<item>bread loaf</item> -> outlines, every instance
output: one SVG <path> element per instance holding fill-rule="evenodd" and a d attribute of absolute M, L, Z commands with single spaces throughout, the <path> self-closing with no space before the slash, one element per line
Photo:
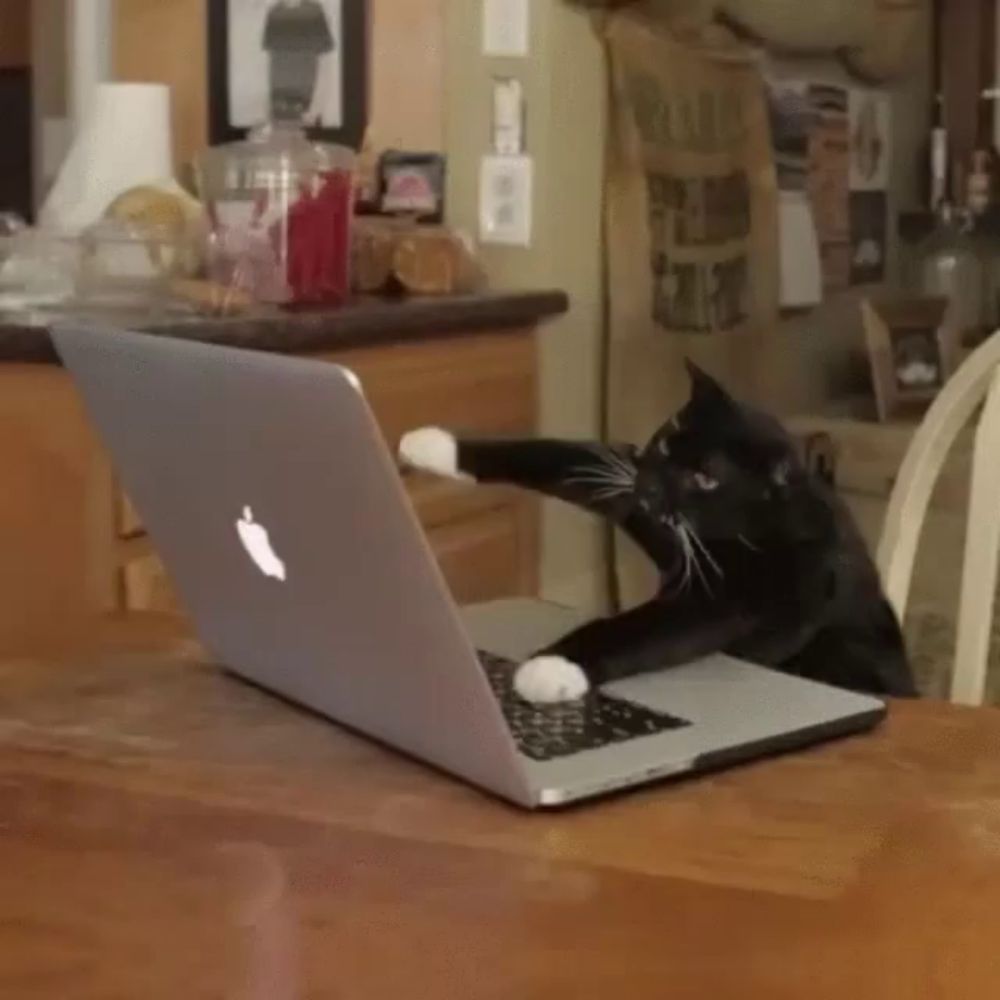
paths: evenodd
<path fill-rule="evenodd" d="M 469 247 L 461 237 L 443 227 L 414 227 L 397 242 L 394 257 L 393 270 L 396 278 L 404 288 L 415 294 L 436 295 L 470 291 L 482 283 L 482 274 Z"/>
<path fill-rule="evenodd" d="M 352 236 L 352 283 L 355 291 L 365 294 L 377 293 L 386 290 L 392 276 L 396 243 L 401 227 L 390 220 L 375 218 L 359 218 L 355 220 Z"/>

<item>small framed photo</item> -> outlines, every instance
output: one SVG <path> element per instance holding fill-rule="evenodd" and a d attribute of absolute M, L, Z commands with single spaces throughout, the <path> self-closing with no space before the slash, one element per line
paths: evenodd
<path fill-rule="evenodd" d="M 388 150 L 382 154 L 379 163 L 380 210 L 383 214 L 409 216 L 424 222 L 440 223 L 444 215 L 446 164 L 443 155 L 435 153 L 413 153 L 395 150 Z"/>
<path fill-rule="evenodd" d="M 243 138 L 251 128 L 278 119 L 302 122 L 312 138 L 360 149 L 368 119 L 369 26 L 367 0 L 208 0 L 208 22 L 211 142 L 215 144 Z"/>
<path fill-rule="evenodd" d="M 862 304 L 864 326 L 879 419 L 885 421 L 908 411 L 918 410 L 929 405 L 959 365 L 959 333 L 945 323 L 947 300 L 942 297 L 922 297 L 874 302 L 866 299 Z"/>

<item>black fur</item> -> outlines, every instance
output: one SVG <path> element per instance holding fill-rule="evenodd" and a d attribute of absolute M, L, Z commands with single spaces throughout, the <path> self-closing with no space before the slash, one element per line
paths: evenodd
<path fill-rule="evenodd" d="M 613 520 L 650 556 L 662 573 L 657 597 L 638 608 L 585 625 L 543 652 L 562 655 L 580 665 L 594 684 L 661 666 L 678 664 L 721 650 L 745 659 L 854 690 L 897 696 L 916 695 L 900 626 L 883 593 L 875 567 L 846 508 L 828 485 L 805 469 L 789 436 L 772 417 L 735 401 L 710 377 L 691 365 L 692 397 L 680 414 L 656 433 L 645 449 L 559 441 L 459 441 L 458 465 L 481 482 L 510 482 L 558 498 Z"/>

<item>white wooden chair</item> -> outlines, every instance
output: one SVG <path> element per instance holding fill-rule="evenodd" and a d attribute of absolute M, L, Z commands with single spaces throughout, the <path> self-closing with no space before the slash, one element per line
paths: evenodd
<path fill-rule="evenodd" d="M 968 357 L 938 395 L 918 429 L 905 456 L 891 494 L 876 560 L 888 598 L 902 620 L 906 611 L 917 547 L 933 489 L 954 440 L 985 400 L 974 442 L 965 547 L 960 593 L 955 658 L 950 691 L 952 702 L 977 705 L 983 703 L 1000 552 L 1000 332 L 996 333 Z"/>

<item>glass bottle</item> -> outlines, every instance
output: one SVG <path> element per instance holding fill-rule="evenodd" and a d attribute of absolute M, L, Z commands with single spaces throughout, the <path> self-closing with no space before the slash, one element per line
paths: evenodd
<path fill-rule="evenodd" d="M 942 204 L 936 213 L 935 225 L 931 233 L 916 247 L 919 290 L 921 294 L 945 298 L 947 302 L 944 323 L 965 337 L 977 334 L 987 320 L 985 308 L 986 270 L 983 260 L 971 231 L 971 218 L 968 213 L 958 212 L 950 204 Z"/>

